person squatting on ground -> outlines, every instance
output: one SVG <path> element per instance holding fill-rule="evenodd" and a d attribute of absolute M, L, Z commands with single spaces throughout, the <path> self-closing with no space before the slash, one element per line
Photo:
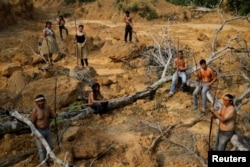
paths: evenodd
<path fill-rule="evenodd" d="M 104 98 L 100 92 L 100 87 L 99 83 L 94 83 L 92 86 L 92 92 L 89 94 L 88 99 L 88 104 L 92 105 L 90 107 L 94 109 L 96 114 L 98 114 L 102 115 L 107 113 L 108 111 L 108 100 L 104 99 Z"/>
<path fill-rule="evenodd" d="M 129 40 L 131 43 L 132 39 L 133 25 L 132 20 L 132 16 L 131 18 L 130 13 L 131 12 L 127 11 L 125 13 L 124 21 L 126 25 L 125 28 L 125 34 L 124 38 L 125 42 L 127 42 L 127 38 L 129 34 Z"/>
<path fill-rule="evenodd" d="M 52 56 L 53 54 L 58 52 L 59 50 L 54 31 L 52 29 L 52 23 L 49 21 L 47 21 L 45 25 L 45 28 L 43 30 L 43 38 L 41 50 L 42 53 L 45 57 L 46 61 L 48 61 L 49 65 L 52 65 Z"/>
<path fill-rule="evenodd" d="M 198 95 L 201 90 L 202 103 L 202 107 L 201 111 L 204 112 L 207 110 L 207 99 L 206 94 L 208 90 L 209 90 L 211 85 L 216 81 L 216 74 L 212 69 L 208 67 L 205 60 L 203 58 L 200 62 L 201 69 L 197 71 L 196 76 L 199 83 L 198 84 L 195 89 L 193 93 L 193 101 L 194 105 L 193 109 L 198 109 Z"/>
<path fill-rule="evenodd" d="M 36 105 L 37 106 L 33 108 L 30 118 L 31 116 L 31 121 L 39 132 L 40 132 L 43 137 L 47 142 L 50 147 L 51 147 L 50 120 L 51 118 L 55 118 L 56 116 L 56 114 L 51 111 L 50 107 L 46 104 L 46 100 L 44 95 L 37 95 L 35 99 Z M 39 139 L 36 139 L 36 144 L 38 149 L 38 153 L 40 158 L 41 163 L 44 159 L 45 160 L 47 154 L 46 150 L 41 143 Z"/>
<path fill-rule="evenodd" d="M 59 21 L 58 22 L 60 35 L 61 39 L 63 39 L 62 30 L 64 29 L 66 31 L 66 35 L 68 35 L 68 30 L 65 26 L 65 21 L 62 15 L 59 16 Z"/>
<path fill-rule="evenodd" d="M 224 151 L 226 148 L 228 142 L 234 134 L 235 133 L 236 119 L 236 112 L 234 107 L 233 100 L 234 97 L 230 94 L 226 94 L 223 98 L 223 105 L 218 113 L 213 107 L 211 109 L 210 107 L 211 113 L 211 117 L 215 119 L 219 119 L 219 129 L 217 134 L 217 138 L 216 142 L 215 151 Z"/>
<path fill-rule="evenodd" d="M 181 85 L 181 89 L 183 90 L 186 83 L 187 79 L 186 71 L 188 67 L 187 64 L 187 59 L 183 57 L 183 51 L 180 50 L 179 52 L 178 50 L 178 54 L 176 59 L 175 57 L 173 64 L 173 68 L 177 70 L 176 71 L 173 75 L 172 78 L 172 84 L 170 89 L 169 96 L 172 96 L 174 93 L 175 88 L 178 82 L 179 77 L 181 77 L 182 82 Z"/>
<path fill-rule="evenodd" d="M 88 49 L 86 44 L 87 38 L 86 32 L 84 31 L 84 27 L 83 25 L 79 25 L 78 27 L 78 31 L 76 35 L 77 46 L 76 50 L 77 56 L 77 58 L 80 57 L 80 59 L 82 67 L 84 67 L 84 63 L 85 61 L 85 65 L 88 66 Z"/>

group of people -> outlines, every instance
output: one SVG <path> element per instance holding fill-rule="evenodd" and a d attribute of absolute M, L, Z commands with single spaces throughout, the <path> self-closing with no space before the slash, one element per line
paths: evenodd
<path fill-rule="evenodd" d="M 235 128 L 236 114 L 233 103 L 234 97 L 230 94 L 226 94 L 223 98 L 223 106 L 220 111 L 216 111 L 212 106 L 210 109 L 212 118 L 220 120 L 219 129 L 217 137 L 216 146 L 215 150 L 220 151 L 225 150 L 227 143 L 230 139 L 234 133 Z M 50 107 L 46 104 L 46 100 L 44 95 L 38 95 L 35 99 L 36 107 L 33 109 L 30 117 L 32 122 L 48 143 L 51 146 L 50 125 L 50 119 L 56 117 L 56 114 L 51 111 Z M 201 111 L 204 112 L 208 109 L 206 102 L 207 100 L 206 95 L 211 86 L 216 80 L 216 73 L 212 69 L 207 66 L 206 62 L 203 58 L 200 62 L 201 69 L 196 71 L 196 75 L 198 83 L 193 93 L 193 109 L 197 110 L 198 106 L 198 95 L 201 91 L 202 103 L 202 107 Z M 169 96 L 173 96 L 180 76 L 181 79 L 181 89 L 183 90 L 185 86 L 187 81 L 187 77 L 186 70 L 188 69 L 187 60 L 183 55 L 183 51 L 179 50 L 177 56 L 174 60 L 173 65 L 175 72 L 172 77 L 172 83 L 170 89 Z M 95 82 L 92 86 L 92 91 L 88 97 L 88 103 L 90 107 L 94 109 L 95 113 L 102 115 L 107 113 L 108 109 L 109 101 L 103 97 L 100 91 L 100 84 Z M 43 31 L 44 37 L 42 44 L 42 50 L 43 54 L 47 56 L 47 60 L 51 63 L 52 54 L 58 52 L 58 47 L 56 41 L 55 34 L 51 27 L 52 23 L 48 21 Z M 77 44 L 76 52 L 78 57 L 79 55 L 81 62 L 81 64 L 84 68 L 84 64 L 88 67 L 88 59 L 87 61 L 88 50 L 86 45 L 87 37 L 83 25 L 78 25 L 78 31 L 75 36 Z M 126 23 L 124 40 L 127 42 L 127 38 L 129 35 L 129 41 L 132 42 L 132 35 L 133 29 L 132 18 L 127 10 L 124 18 L 124 22 Z M 38 139 L 36 141 L 41 162 L 46 159 L 46 151 Z M 59 24 L 60 36 L 62 39 L 62 30 L 64 29 L 68 36 L 68 29 L 64 26 L 65 22 L 62 16 L 60 16 Z"/>
<path fill-rule="evenodd" d="M 202 104 L 201 112 L 211 111 L 211 117 L 214 119 L 219 119 L 220 123 L 219 124 L 219 130 L 217 136 L 215 151 L 224 151 L 228 142 L 235 132 L 236 117 L 236 113 L 233 102 L 234 98 L 231 94 L 224 95 L 223 100 L 223 106 L 219 111 L 215 111 L 214 107 L 208 108 L 207 105 L 207 93 L 212 85 L 216 80 L 217 76 L 215 72 L 211 68 L 207 66 L 206 61 L 203 59 L 199 62 L 201 69 L 197 70 L 195 74 L 197 82 L 197 84 L 193 93 L 193 110 L 198 110 L 198 98 L 199 92 L 201 92 Z M 182 82 L 181 85 L 181 90 L 183 90 L 187 82 L 187 76 L 186 71 L 188 67 L 186 58 L 183 57 L 183 51 L 178 51 L 178 54 L 173 63 L 173 68 L 176 70 L 172 77 L 172 83 L 170 88 L 169 97 L 173 96 L 175 88 L 178 82 L 180 76 Z"/>
<path fill-rule="evenodd" d="M 36 105 L 33 109 L 30 116 L 32 122 L 36 128 L 47 142 L 50 147 L 51 147 L 51 140 L 50 123 L 50 119 L 54 118 L 58 115 L 51 111 L 50 107 L 46 104 L 46 100 L 44 94 L 40 94 L 36 96 L 35 101 Z M 100 91 L 100 84 L 95 82 L 92 86 L 92 92 L 90 92 L 88 98 L 88 102 L 89 106 L 93 109 L 95 114 L 105 115 L 108 111 L 108 107 L 109 101 L 103 97 L 103 96 Z M 37 137 L 36 142 L 36 143 L 40 160 L 42 163 L 47 157 L 47 152 L 45 148 Z M 42 165 L 45 166 L 49 166 L 49 161 L 47 158 L 47 161 Z"/>
<path fill-rule="evenodd" d="M 43 40 L 41 46 L 41 52 L 49 65 L 53 65 L 52 60 L 52 55 L 59 52 L 59 48 L 56 40 L 56 36 L 54 31 L 52 28 L 52 22 L 50 21 L 46 21 L 45 26 L 45 27 L 43 30 Z M 79 58 L 82 67 L 86 66 L 87 68 L 88 64 L 88 49 L 86 44 L 87 40 L 87 36 L 85 30 L 84 32 L 84 27 L 82 24 L 78 26 L 78 31 L 77 31 L 75 36 L 76 46 L 76 55 L 77 59 Z M 66 31 L 66 35 L 69 35 L 68 30 L 65 26 L 65 21 L 62 15 L 61 17 L 60 15 L 58 23 L 59 26 L 60 38 L 63 39 L 63 32 L 61 31 L 65 30 Z"/>
<path fill-rule="evenodd" d="M 53 29 L 52 28 L 52 22 L 50 21 L 46 21 L 45 26 L 43 30 L 43 40 L 41 46 L 41 51 L 45 59 L 49 65 L 53 65 L 52 60 L 52 55 L 59 52 L 59 48 L 56 39 L 55 33 Z M 85 31 L 84 30 L 84 25 L 80 24 L 78 27 L 78 31 L 77 31 L 75 36 L 76 46 L 76 55 L 77 59 L 79 58 L 81 64 L 81 68 L 88 67 L 88 48 L 86 43 L 87 41 L 87 35 Z M 125 30 L 124 41 L 127 42 L 127 38 L 129 37 L 129 42 L 132 42 L 132 38 L 133 28 L 132 18 L 129 11 L 126 11 L 125 14 L 124 20 L 126 27 L 125 25 Z M 58 22 L 59 28 L 60 38 L 63 39 L 63 30 L 65 30 L 67 36 L 68 34 L 69 36 L 69 32 L 65 25 L 66 22 L 63 16 L 61 15 Z"/>

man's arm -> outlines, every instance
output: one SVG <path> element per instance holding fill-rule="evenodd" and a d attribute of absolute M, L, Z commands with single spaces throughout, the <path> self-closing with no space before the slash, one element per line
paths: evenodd
<path fill-rule="evenodd" d="M 35 124 L 37 119 L 37 110 L 35 107 L 32 111 L 31 116 L 30 114 L 31 121 L 34 125 Z"/>
<path fill-rule="evenodd" d="M 177 63 L 178 59 L 179 58 L 175 58 L 174 60 L 173 67 L 174 69 L 178 70 L 178 61 Z"/>
<path fill-rule="evenodd" d="M 187 61 L 187 59 L 184 59 L 184 68 L 180 70 L 187 70 L 188 66 Z"/>
<path fill-rule="evenodd" d="M 210 68 L 209 68 L 211 72 L 212 76 L 212 81 L 208 83 L 210 84 L 208 85 L 212 85 L 217 79 L 217 74 Z"/>
<path fill-rule="evenodd" d="M 227 108 L 226 114 L 225 112 L 224 116 L 221 116 L 218 112 L 214 111 L 212 111 L 213 115 L 217 118 L 222 122 L 225 123 L 226 121 L 231 119 L 234 115 L 234 108 L 229 108 L 228 110 Z"/>

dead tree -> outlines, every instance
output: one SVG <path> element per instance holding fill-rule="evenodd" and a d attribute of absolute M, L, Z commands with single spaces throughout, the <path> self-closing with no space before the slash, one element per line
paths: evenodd
<path fill-rule="evenodd" d="M 21 115 L 16 111 L 10 111 L 10 115 L 13 117 L 29 126 L 32 132 L 32 134 L 36 136 L 39 141 L 40 139 L 40 141 L 46 150 L 47 152 L 47 157 L 46 159 L 49 157 L 53 159 L 55 163 L 56 163 L 60 166 L 62 167 L 66 167 L 70 166 L 69 164 L 65 164 L 62 160 L 58 159 L 52 151 L 49 145 L 40 133 L 35 127 L 31 121 L 25 117 L 24 117 Z M 45 163 L 46 160 L 45 159 L 42 163 Z"/>

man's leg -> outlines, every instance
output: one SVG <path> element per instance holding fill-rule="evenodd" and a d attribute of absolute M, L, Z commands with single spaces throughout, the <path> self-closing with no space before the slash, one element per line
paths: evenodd
<path fill-rule="evenodd" d="M 60 38 L 63 39 L 62 32 L 63 27 L 59 26 Z"/>
<path fill-rule="evenodd" d="M 209 89 L 209 85 L 208 87 L 207 85 L 203 83 L 202 90 L 201 95 L 202 93 L 202 104 L 204 111 L 207 107 L 206 102 L 207 101 L 207 97 L 206 94 Z"/>
<path fill-rule="evenodd" d="M 172 83 L 170 89 L 170 93 L 169 91 L 170 95 L 172 95 L 174 94 L 175 87 L 178 79 L 177 73 L 179 72 L 175 72 L 172 77 Z"/>
<path fill-rule="evenodd" d="M 126 25 L 125 30 L 125 32 L 124 41 L 127 42 L 127 37 L 129 32 L 128 31 L 128 27 Z"/>
<path fill-rule="evenodd" d="M 185 72 L 180 72 L 179 76 L 180 76 L 182 81 L 181 88 L 183 90 L 184 90 L 184 86 L 185 86 L 187 81 L 187 77 Z"/>
<path fill-rule="evenodd" d="M 130 28 L 129 33 L 129 40 L 131 43 L 132 39 L 132 28 Z"/>
<path fill-rule="evenodd" d="M 65 29 L 66 33 L 67 36 L 68 34 L 68 29 L 64 26 L 63 28 Z"/>
<path fill-rule="evenodd" d="M 43 146 L 39 139 L 36 139 L 36 144 L 38 149 L 38 153 L 40 158 L 41 163 L 44 159 L 45 161 L 46 155 L 46 150 Z M 46 140 L 47 135 L 43 129 L 37 129 L 40 133 L 45 139 Z"/>
<path fill-rule="evenodd" d="M 199 85 L 201 84 L 197 85 L 193 93 L 193 97 L 194 109 L 197 109 L 198 107 L 198 94 L 200 90 L 201 85 Z"/>
<path fill-rule="evenodd" d="M 227 132 L 219 131 L 217 136 L 216 145 L 215 151 L 225 151 L 228 141 L 230 140 L 234 133 L 235 132 L 229 131 L 231 132 Z"/>

